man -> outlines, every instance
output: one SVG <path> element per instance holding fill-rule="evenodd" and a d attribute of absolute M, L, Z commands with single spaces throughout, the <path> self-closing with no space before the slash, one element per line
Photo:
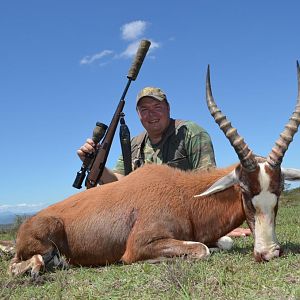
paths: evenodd
<path fill-rule="evenodd" d="M 132 139 L 131 143 L 132 153 L 132 160 L 135 169 L 145 163 L 165 164 L 185 170 L 207 169 L 216 166 L 213 147 L 210 137 L 206 131 L 195 123 L 190 121 L 174 120 L 170 117 L 170 107 L 166 95 L 161 89 L 153 87 L 146 87 L 138 94 L 136 106 L 137 112 L 141 122 L 146 131 L 138 136 Z M 118 180 L 124 176 L 124 169 L 123 158 L 121 155 L 113 171 L 105 169 L 101 178 L 102 183 L 106 183 Z M 82 161 L 86 154 L 95 151 L 95 146 L 93 140 L 89 138 L 86 142 L 77 152 Z"/>
<path fill-rule="evenodd" d="M 131 142 L 132 161 L 135 169 L 144 164 L 150 163 L 161 164 L 166 164 L 184 170 L 195 170 L 213 168 L 216 166 L 213 147 L 210 136 L 204 129 L 193 122 L 189 121 L 175 120 L 170 117 L 170 106 L 165 93 L 160 88 L 152 87 L 146 87 L 140 91 L 137 97 L 136 107 L 139 118 L 146 131 L 138 136 L 133 138 Z M 107 183 L 119 180 L 124 176 L 124 168 L 123 157 L 120 156 L 113 170 L 104 169 L 101 179 L 101 183 Z M 86 143 L 77 150 L 78 155 L 83 162 L 86 154 L 94 152 L 96 146 L 91 139 L 87 139 Z M 238 228 L 227 235 L 234 236 L 245 236 L 251 234 L 249 229 Z"/>

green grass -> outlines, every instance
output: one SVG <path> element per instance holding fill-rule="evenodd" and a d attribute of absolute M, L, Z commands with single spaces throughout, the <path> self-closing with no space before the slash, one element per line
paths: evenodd
<path fill-rule="evenodd" d="M 0 258 L 0 299 L 152 299 L 267 299 L 300 299 L 300 195 L 299 191 L 284 194 L 281 200 L 277 220 L 277 225 L 276 229 L 278 238 L 285 252 L 283 257 L 261 264 L 255 263 L 252 255 L 253 247 L 253 237 L 235 239 L 235 245 L 232 251 L 215 253 L 209 259 L 201 261 L 191 261 L 178 258 L 171 262 L 152 265 L 147 263 L 128 265 L 114 265 L 96 268 L 75 268 L 42 274 L 38 280 L 34 281 L 28 276 L 16 278 L 9 278 L 6 272 L 9 261 L 4 257 Z M 0 234 L 0 239 L 6 238 L 10 235 Z"/>

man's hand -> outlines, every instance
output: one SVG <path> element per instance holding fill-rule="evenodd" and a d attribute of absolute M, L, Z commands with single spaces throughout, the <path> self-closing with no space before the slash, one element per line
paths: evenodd
<path fill-rule="evenodd" d="M 90 154 L 95 152 L 95 147 L 100 146 L 98 145 L 96 146 L 94 142 L 91 138 L 88 138 L 85 143 L 85 144 L 80 147 L 77 151 L 77 154 L 81 160 L 83 162 L 87 154 Z M 105 167 L 102 175 L 101 180 L 103 184 L 119 180 L 125 176 L 117 173 L 113 173 L 112 171 Z"/>
<path fill-rule="evenodd" d="M 84 160 L 87 154 L 90 154 L 95 152 L 95 148 L 96 146 L 94 142 L 91 138 L 88 138 L 85 143 L 85 144 L 80 147 L 77 151 L 77 154 L 81 160 L 81 161 L 85 161 Z"/>

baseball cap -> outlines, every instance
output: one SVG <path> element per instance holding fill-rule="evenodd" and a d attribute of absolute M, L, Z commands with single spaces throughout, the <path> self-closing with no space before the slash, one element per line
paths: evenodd
<path fill-rule="evenodd" d="M 144 97 L 150 97 L 155 99 L 159 101 L 167 101 L 166 95 L 165 94 L 160 88 L 152 87 L 145 87 L 138 93 L 136 101 L 136 105 L 138 105 L 138 102 Z"/>

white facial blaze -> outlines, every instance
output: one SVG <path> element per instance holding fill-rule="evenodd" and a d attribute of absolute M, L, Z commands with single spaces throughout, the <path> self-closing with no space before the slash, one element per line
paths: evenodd
<path fill-rule="evenodd" d="M 274 222 L 275 218 L 275 207 L 277 203 L 277 196 L 268 190 L 270 183 L 270 179 L 269 175 L 265 172 L 264 163 L 261 163 L 260 166 L 259 178 L 259 182 L 261 186 L 261 193 L 252 198 L 252 203 L 256 210 L 255 217 L 255 245 L 254 250 L 260 253 L 264 253 L 271 258 L 276 253 L 273 253 L 277 251 L 278 244 L 275 232 L 275 226 Z"/>

